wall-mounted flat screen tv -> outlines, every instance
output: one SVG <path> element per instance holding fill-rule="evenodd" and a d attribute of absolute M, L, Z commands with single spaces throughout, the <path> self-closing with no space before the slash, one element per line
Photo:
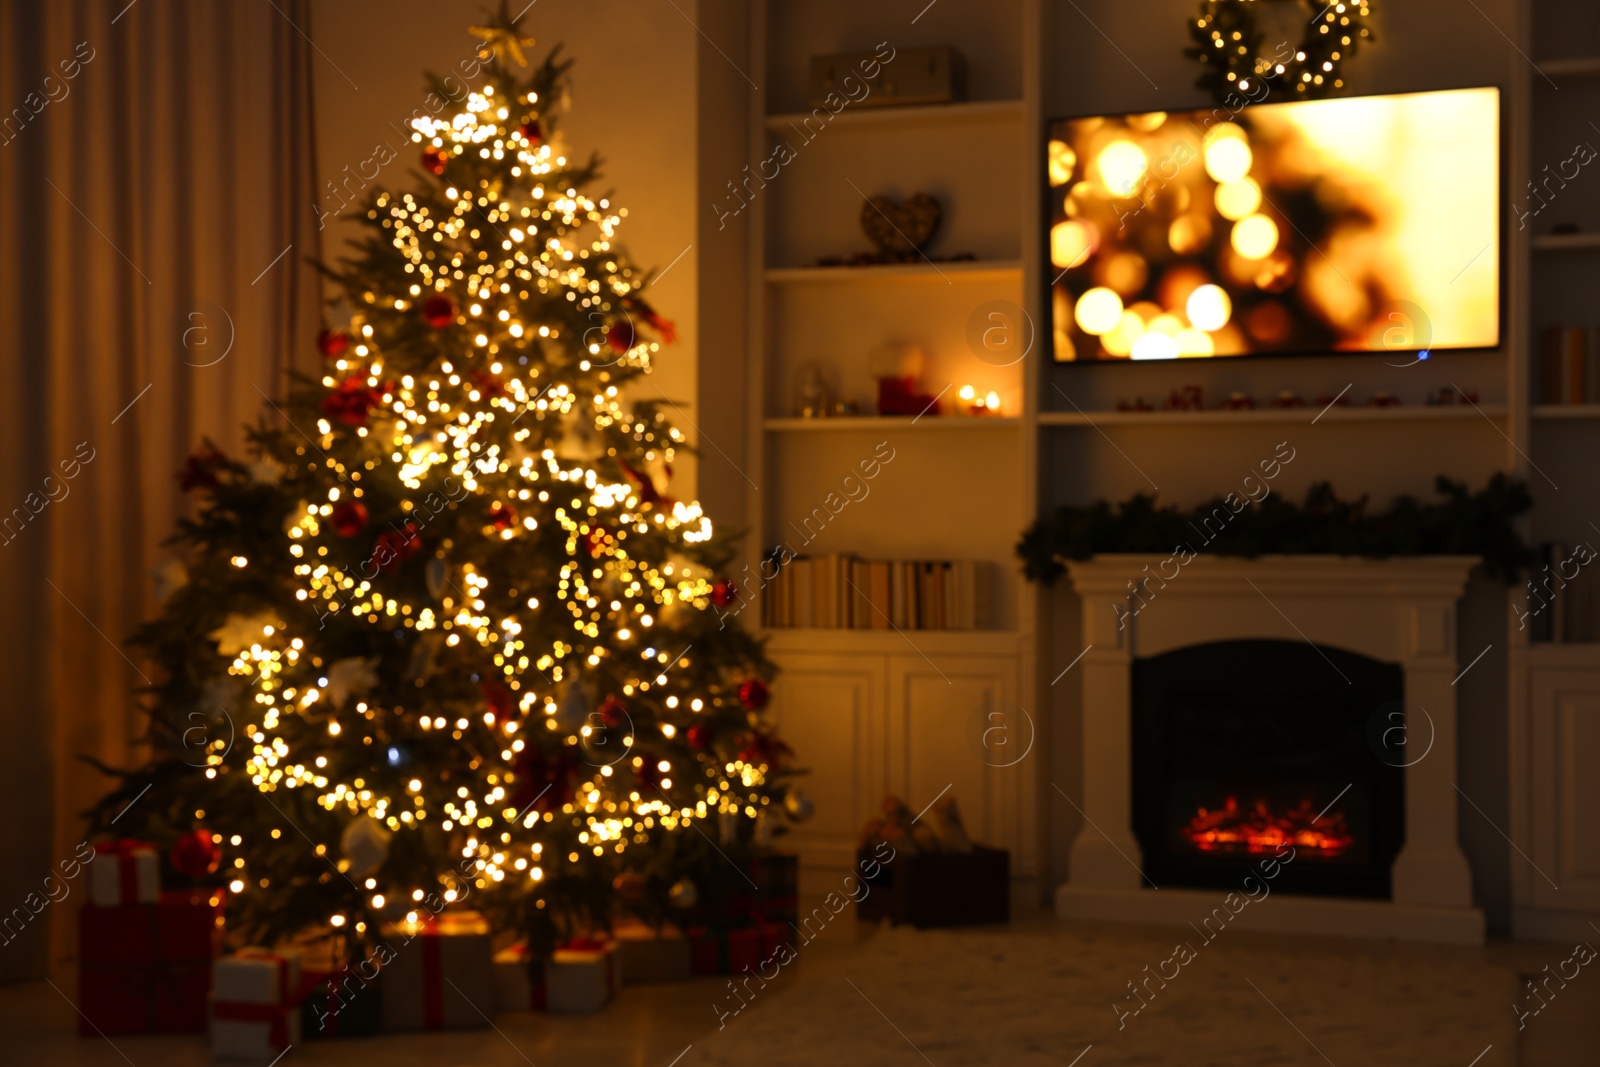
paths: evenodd
<path fill-rule="evenodd" d="M 1500 343 L 1500 91 L 1484 88 L 1276 103 L 1263 82 L 1260 101 L 1232 108 L 1062 119 L 1050 123 L 1047 151 L 1049 214 L 1048 254 L 1055 356 L 1061 362 L 1492 348 Z"/>

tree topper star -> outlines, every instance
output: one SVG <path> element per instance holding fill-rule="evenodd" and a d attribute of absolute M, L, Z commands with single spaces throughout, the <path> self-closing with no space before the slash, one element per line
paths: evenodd
<path fill-rule="evenodd" d="M 478 51 L 481 57 L 487 59 L 492 55 L 503 63 L 508 57 L 516 62 L 519 67 L 527 67 L 527 62 L 524 49 L 533 47 L 536 43 L 533 37 L 520 35 L 518 27 L 507 18 L 503 17 L 490 25 L 469 27 L 469 32 L 483 40 L 486 44 Z"/>

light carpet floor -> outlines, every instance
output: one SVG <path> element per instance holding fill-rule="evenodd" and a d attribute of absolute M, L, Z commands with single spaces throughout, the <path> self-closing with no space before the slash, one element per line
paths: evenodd
<path fill-rule="evenodd" d="M 1112 1005 L 1138 1006 L 1125 984 L 1155 971 L 1173 953 L 1174 933 L 1032 925 L 1002 929 L 919 932 L 908 928 L 884 929 L 849 953 L 831 955 L 750 996 L 746 1007 L 699 1041 L 678 1067 L 728 1067 L 848 1064 L 1020 1065 L 1253 1067 L 1434 1065 L 1504 1067 L 1515 1063 L 1514 972 L 1484 962 L 1482 950 L 1298 940 L 1291 945 L 1257 934 L 1227 930 L 1207 945 L 1191 934 L 1196 957 L 1151 998 L 1140 1014 L 1120 1020 Z M 721 1002 L 730 1008 L 738 1004 L 727 992 Z"/>

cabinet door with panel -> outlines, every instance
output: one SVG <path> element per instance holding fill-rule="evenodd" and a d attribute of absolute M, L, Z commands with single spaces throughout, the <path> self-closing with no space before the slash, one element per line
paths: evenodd
<path fill-rule="evenodd" d="M 847 655 L 786 652 L 773 655 L 782 671 L 773 689 L 772 712 L 781 736 L 794 748 L 796 764 L 810 772 L 798 779 L 798 787 L 813 799 L 814 814 L 808 821 L 792 826 L 782 846 L 796 850 L 807 864 L 844 868 L 853 866 L 860 827 L 886 791 L 884 748 L 884 686 L 885 658 L 881 655 Z"/>
<path fill-rule="evenodd" d="M 939 656 L 931 661 L 919 655 L 891 655 L 888 672 L 889 786 L 917 812 L 942 794 L 957 797 L 967 832 L 975 841 L 1011 850 L 1013 876 L 1032 873 L 1034 859 L 1032 793 L 1032 769 L 1040 755 L 1031 749 L 1035 723 L 1016 703 L 1018 662 L 1015 656 Z"/>
<path fill-rule="evenodd" d="M 1600 910 L 1600 778 L 1594 771 L 1600 764 L 1600 679 L 1593 670 L 1534 670 L 1531 709 L 1531 768 L 1533 861 L 1559 887 L 1558 891 L 1541 877 L 1531 881 L 1536 906 L 1574 910 Z"/>

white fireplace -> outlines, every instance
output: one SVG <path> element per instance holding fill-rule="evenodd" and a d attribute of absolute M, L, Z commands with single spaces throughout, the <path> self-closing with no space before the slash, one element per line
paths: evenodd
<path fill-rule="evenodd" d="M 1388 900 L 1276 893 L 1237 914 L 1237 926 L 1262 930 L 1470 943 L 1483 941 L 1483 913 L 1473 906 L 1471 872 L 1458 843 L 1456 771 L 1456 607 L 1476 557 L 1436 556 L 1380 560 L 1325 556 L 1282 556 L 1253 559 L 1200 556 L 1181 563 L 1166 555 L 1108 554 L 1069 564 L 1070 581 L 1082 604 L 1082 634 L 1089 647 L 1076 671 L 1082 693 L 1083 796 L 1072 799 L 1084 816 L 1071 851 L 1069 878 L 1056 892 L 1056 911 L 1063 918 L 1184 925 L 1210 912 L 1227 890 L 1152 886 L 1146 878 L 1133 822 L 1132 677 L 1136 660 L 1206 643 L 1259 639 L 1299 641 L 1400 666 L 1408 715 L 1411 746 L 1403 763 L 1403 841 L 1390 869 Z"/>

